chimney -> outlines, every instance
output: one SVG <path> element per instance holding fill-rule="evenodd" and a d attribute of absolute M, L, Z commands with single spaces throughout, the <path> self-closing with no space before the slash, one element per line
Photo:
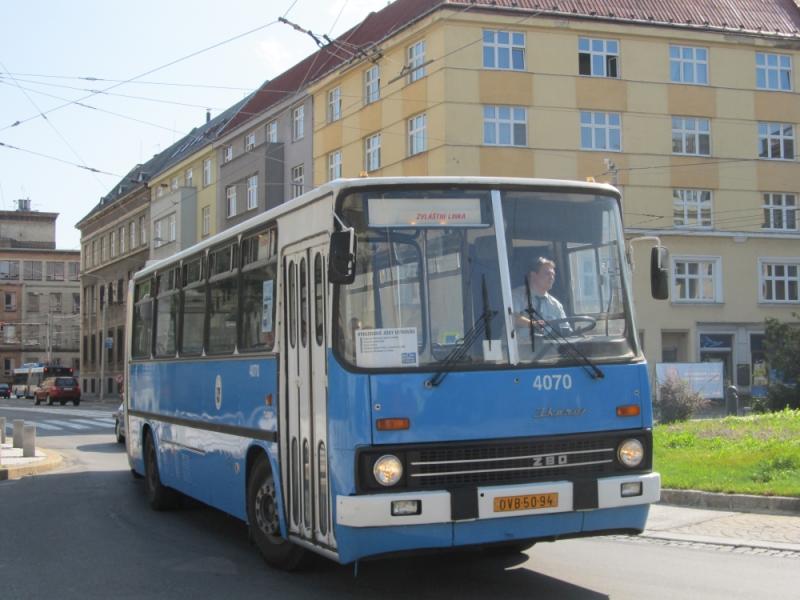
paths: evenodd
<path fill-rule="evenodd" d="M 24 199 L 17 199 L 17 211 L 31 211 L 31 201 L 28 197 Z"/>
<path fill-rule="evenodd" d="M 208 123 L 211 119 L 211 113 L 210 109 L 207 109 L 206 114 L 206 123 Z"/>

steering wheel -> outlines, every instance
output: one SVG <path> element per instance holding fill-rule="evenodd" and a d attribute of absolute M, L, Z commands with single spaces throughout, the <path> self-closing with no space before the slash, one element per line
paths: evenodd
<path fill-rule="evenodd" d="M 595 328 L 597 321 L 594 317 L 587 315 L 575 315 L 562 318 L 554 319 L 548 321 L 548 325 L 557 330 L 561 330 L 558 326 L 565 323 L 570 325 L 573 334 L 577 335 L 581 335 Z"/>

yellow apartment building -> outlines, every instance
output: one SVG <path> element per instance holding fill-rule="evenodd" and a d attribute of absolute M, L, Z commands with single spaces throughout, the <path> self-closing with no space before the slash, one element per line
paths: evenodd
<path fill-rule="evenodd" d="M 651 367 L 660 362 L 722 361 L 725 380 L 758 394 L 765 383 L 762 345 L 765 317 L 793 320 L 800 307 L 800 236 L 796 206 L 800 189 L 800 165 L 797 161 L 797 130 L 800 114 L 797 78 L 800 73 L 800 8 L 780 0 L 732 0 L 723 8 L 710 0 L 677 0 L 653 8 L 634 2 L 552 2 L 553 10 L 538 10 L 528 1 L 431 2 L 399 0 L 363 22 L 373 28 L 384 12 L 405 4 L 410 17 L 404 25 L 388 27 L 386 36 L 311 84 L 314 108 L 313 170 L 315 182 L 353 176 L 454 175 L 514 176 L 609 181 L 621 188 L 627 237 L 658 236 L 670 250 L 671 288 L 668 302 L 651 299 L 647 271 L 650 242 L 633 242 L 634 287 L 640 339 Z"/>

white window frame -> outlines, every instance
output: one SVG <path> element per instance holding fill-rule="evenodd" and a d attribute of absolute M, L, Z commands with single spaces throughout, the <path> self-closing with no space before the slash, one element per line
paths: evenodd
<path fill-rule="evenodd" d="M 168 229 L 168 241 L 173 243 L 176 239 L 176 214 L 172 213 L 167 217 Z"/>
<path fill-rule="evenodd" d="M 236 185 L 231 185 L 226 187 L 226 217 L 229 218 L 235 217 L 237 213 L 236 210 Z"/>
<path fill-rule="evenodd" d="M 671 294 L 672 302 L 678 304 L 717 304 L 723 302 L 722 270 L 722 257 L 718 256 L 672 256 L 671 261 Z M 684 289 L 689 290 L 688 281 L 692 280 L 700 282 L 710 280 L 713 287 L 713 296 L 709 298 L 683 298 L 679 297 L 678 274 L 677 263 L 684 263 L 687 267 L 686 272 L 680 277 L 688 283 Z M 701 265 L 708 265 L 712 265 L 712 272 L 710 276 L 699 273 Z M 698 274 L 689 274 L 688 264 L 698 264 Z M 696 288 L 702 291 L 702 283 Z"/>
<path fill-rule="evenodd" d="M 381 168 L 381 133 L 376 133 L 364 139 L 364 167 L 366 172 L 371 172 Z"/>
<path fill-rule="evenodd" d="M 373 65 L 364 72 L 364 104 L 370 104 L 380 99 L 380 69 L 379 65 Z"/>
<path fill-rule="evenodd" d="M 117 246 L 116 231 L 110 231 L 110 257 L 115 258 L 117 254 Z"/>
<path fill-rule="evenodd" d="M 188 168 L 185 172 L 185 183 L 186 187 L 193 187 L 193 170 L 192 168 Z"/>
<path fill-rule="evenodd" d="M 342 116 L 342 107 L 341 88 L 338 86 L 328 91 L 327 120 L 330 123 L 340 120 Z"/>
<path fill-rule="evenodd" d="M 172 191 L 174 191 L 178 190 L 179 186 L 179 180 L 178 176 L 174 176 L 171 180 L 171 184 L 170 186 Z"/>
<path fill-rule="evenodd" d="M 337 150 L 328 154 L 328 180 L 331 181 L 342 177 L 342 154 L 341 150 Z"/>
<path fill-rule="evenodd" d="M 670 81 L 674 83 L 679 83 L 691 85 L 708 85 L 709 81 L 708 60 L 709 53 L 707 48 L 691 46 L 669 45 L 670 69 Z"/>
<path fill-rule="evenodd" d="M 147 245 L 147 229 L 145 223 L 146 221 L 145 216 L 140 216 L 139 219 L 140 241 L 141 245 Z"/>
<path fill-rule="evenodd" d="M 232 145 L 228 145 L 224 147 L 223 152 L 223 163 L 227 163 L 233 160 L 233 147 Z"/>
<path fill-rule="evenodd" d="M 266 125 L 266 141 L 269 143 L 278 143 L 278 125 L 277 121 L 273 120 Z"/>
<path fill-rule="evenodd" d="M 791 161 L 795 159 L 795 129 L 793 124 L 788 123 L 766 122 L 758 122 L 759 147 L 758 154 L 760 159 L 777 160 L 787 160 Z"/>
<path fill-rule="evenodd" d="M 784 54 L 756 52 L 755 56 L 756 74 L 756 88 L 761 90 L 780 91 L 793 91 L 792 70 L 792 56 Z"/>
<path fill-rule="evenodd" d="M 408 157 L 427 151 L 427 116 L 425 112 L 411 117 L 408 121 Z"/>
<path fill-rule="evenodd" d="M 711 229 L 713 225 L 713 213 L 712 206 L 713 196 L 711 190 L 693 189 L 673 189 L 673 226 L 682 229 Z M 704 210 L 708 212 L 707 223 L 703 215 Z"/>
<path fill-rule="evenodd" d="M 503 30 L 484 29 L 482 34 L 483 44 L 483 68 L 488 69 L 526 71 L 526 37 L 524 32 Z M 515 63 L 515 57 L 521 57 L 521 65 Z M 501 64 L 505 60 L 505 64 Z"/>
<path fill-rule="evenodd" d="M 210 224 L 211 220 L 210 215 L 210 206 L 205 206 L 201 208 L 202 224 L 202 235 L 204 236 L 209 235 L 210 231 Z"/>
<path fill-rule="evenodd" d="M 619 40 L 596 38 L 579 37 L 578 43 L 579 65 L 579 75 L 595 77 L 620 78 L 620 45 Z M 581 72 L 581 55 L 586 55 L 589 59 L 589 72 Z M 608 75 L 612 68 L 616 73 L 612 75 Z"/>
<path fill-rule="evenodd" d="M 580 148 L 587 151 L 622 152 L 621 125 L 621 113 L 615 112 L 591 111 L 581 111 L 579 116 L 580 122 Z M 589 135 L 588 144 L 586 143 L 585 134 Z M 613 140 L 617 140 L 614 148 Z"/>
<path fill-rule="evenodd" d="M 136 224 L 136 220 L 132 220 L 129 225 L 130 242 L 129 246 L 132 251 L 137 245 Z"/>
<path fill-rule="evenodd" d="M 153 238 L 155 248 L 159 248 L 166 243 L 166 242 L 162 236 L 162 220 L 156 220 L 153 224 L 154 237 Z"/>
<path fill-rule="evenodd" d="M 126 251 L 126 229 L 123 225 L 119 230 L 120 255 L 124 254 Z"/>
<path fill-rule="evenodd" d="M 483 144 L 488 146 L 527 147 L 528 143 L 528 131 L 527 122 L 528 114 L 527 107 L 502 105 L 483 105 Z M 519 132 L 518 126 L 523 126 L 523 139 L 516 139 Z M 502 142 L 503 136 L 507 133 L 509 142 Z"/>
<path fill-rule="evenodd" d="M 702 117 L 689 117 L 671 116 L 672 130 L 672 153 L 675 155 L 708 156 L 712 155 L 711 142 L 710 119 Z M 703 138 L 706 138 L 706 145 L 709 152 L 701 152 Z M 676 151 L 675 145 L 678 140 L 680 143 L 680 151 Z M 688 151 L 692 143 L 695 147 L 695 151 Z"/>
<path fill-rule="evenodd" d="M 212 181 L 212 162 L 210 158 L 208 158 L 203 160 L 203 183 L 204 187 L 211 185 Z"/>
<path fill-rule="evenodd" d="M 425 40 L 420 40 L 407 48 L 407 61 L 408 77 L 407 82 L 412 83 L 425 77 L 426 76 L 425 57 L 426 44 Z"/>
<path fill-rule="evenodd" d="M 800 258 L 786 257 L 759 257 L 758 261 L 759 281 L 759 303 L 772 304 L 800 304 Z M 779 282 L 783 283 L 784 299 L 775 298 Z M 772 293 L 772 298 L 766 298 L 765 289 L 769 283 Z M 775 275 L 775 267 L 783 267 L 783 275 Z M 789 297 L 792 284 L 793 284 L 795 298 Z M 772 274 L 768 275 L 768 269 L 772 269 Z M 794 271 L 793 276 L 788 271 Z"/>
<path fill-rule="evenodd" d="M 304 105 L 300 105 L 292 110 L 292 141 L 295 142 L 304 138 Z"/>
<path fill-rule="evenodd" d="M 245 137 L 244 143 L 244 147 L 245 151 L 250 151 L 254 149 L 256 144 L 256 132 L 249 132 Z"/>
<path fill-rule="evenodd" d="M 770 192 L 763 193 L 764 202 L 763 207 L 764 218 L 763 229 L 775 231 L 785 231 L 794 232 L 798 231 L 798 218 L 800 215 L 797 204 L 797 195 L 792 193 Z M 789 226 L 792 222 L 794 226 Z"/>
<path fill-rule="evenodd" d="M 253 175 L 247 178 L 247 210 L 252 210 L 258 207 L 258 175 Z"/>
<path fill-rule="evenodd" d="M 304 193 L 304 164 L 295 165 L 291 170 L 291 198 L 296 198 Z"/>

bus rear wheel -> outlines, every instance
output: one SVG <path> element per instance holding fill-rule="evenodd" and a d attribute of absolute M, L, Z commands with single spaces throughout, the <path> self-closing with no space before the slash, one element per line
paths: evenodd
<path fill-rule="evenodd" d="M 247 504 L 248 526 L 250 536 L 258 548 L 265 561 L 272 566 L 289 571 L 299 568 L 302 564 L 307 552 L 281 536 L 278 511 L 277 493 L 273 476 L 266 460 L 262 458 L 254 464 L 248 479 L 247 496 Z"/>
<path fill-rule="evenodd" d="M 163 485 L 160 479 L 156 449 L 152 434 L 149 432 L 145 434 L 144 454 L 145 470 L 145 490 L 148 501 L 151 507 L 155 510 L 159 511 L 168 510 L 176 507 L 178 503 L 178 496 L 176 491 L 168 487 Z"/>

